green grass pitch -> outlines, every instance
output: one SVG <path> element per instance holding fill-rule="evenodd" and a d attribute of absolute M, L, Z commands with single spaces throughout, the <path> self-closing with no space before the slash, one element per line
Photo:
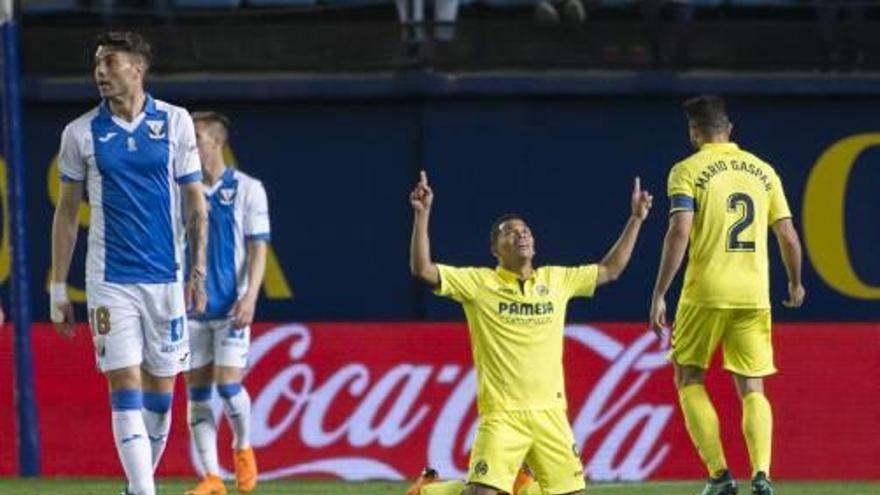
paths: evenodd
<path fill-rule="evenodd" d="M 277 481 L 262 483 L 252 495 L 402 495 L 407 487 L 406 483 L 379 482 L 355 483 L 304 481 Z M 122 480 L 69 479 L 0 479 L 0 495 L 118 495 L 122 487 Z M 702 487 L 702 482 L 649 482 L 637 483 L 589 484 L 587 490 L 588 495 L 697 495 Z M 776 487 L 779 495 L 880 495 L 880 483 L 874 482 L 777 482 Z M 194 480 L 176 480 L 160 479 L 158 485 L 158 495 L 183 495 L 184 491 L 192 486 Z M 748 482 L 740 487 L 740 494 L 749 494 Z M 233 486 L 226 484 L 230 495 L 237 494 Z"/>

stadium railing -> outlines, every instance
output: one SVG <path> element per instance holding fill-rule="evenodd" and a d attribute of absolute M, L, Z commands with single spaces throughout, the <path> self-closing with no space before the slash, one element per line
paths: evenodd
<path fill-rule="evenodd" d="M 848 2 L 844 0 L 589 0 L 585 2 L 593 9 L 616 9 L 629 7 L 651 2 L 662 4 L 676 4 L 691 5 L 699 9 L 746 8 L 800 8 L 846 6 L 867 7 L 876 6 L 876 2 L 864 1 Z M 135 4 L 143 8 L 163 8 L 169 5 L 181 9 L 210 9 L 221 10 L 269 7 L 300 7 L 320 4 L 337 6 L 360 5 L 393 4 L 393 0 L 148 0 Z M 126 3 L 114 0 L 22 0 L 22 9 L 25 14 L 58 14 L 87 11 L 98 11 L 102 9 L 127 8 Z M 502 8 L 536 4 L 540 0 L 481 0 L 474 3 L 483 3 L 489 6 Z"/>

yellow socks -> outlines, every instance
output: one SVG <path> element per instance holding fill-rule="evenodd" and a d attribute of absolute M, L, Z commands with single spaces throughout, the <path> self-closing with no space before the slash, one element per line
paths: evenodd
<path fill-rule="evenodd" d="M 692 384 L 678 390 L 680 405 L 685 419 L 686 427 L 693 443 L 697 449 L 701 458 L 708 469 L 710 477 L 716 477 L 727 468 L 720 436 L 720 429 L 718 417 L 704 386 L 700 384 Z"/>
<path fill-rule="evenodd" d="M 443 481 L 427 484 L 422 487 L 420 491 L 420 495 L 460 495 L 465 488 L 465 482 L 462 480 L 451 480 L 447 481 Z"/>
<path fill-rule="evenodd" d="M 753 478 L 758 471 L 763 471 L 769 478 L 772 438 L 772 430 L 773 422 L 771 406 L 764 394 L 753 392 L 748 394 L 743 398 L 742 427 L 744 437 L 748 448 L 752 469 Z"/>

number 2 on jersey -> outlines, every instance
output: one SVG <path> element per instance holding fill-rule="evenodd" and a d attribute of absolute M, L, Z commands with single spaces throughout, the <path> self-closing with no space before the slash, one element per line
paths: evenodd
<path fill-rule="evenodd" d="M 755 242 L 739 240 L 739 236 L 754 222 L 754 203 L 751 197 L 744 193 L 732 193 L 727 200 L 727 210 L 731 213 L 737 213 L 742 211 L 740 218 L 731 226 L 728 232 L 727 247 L 727 251 L 740 252 L 755 252 Z"/>

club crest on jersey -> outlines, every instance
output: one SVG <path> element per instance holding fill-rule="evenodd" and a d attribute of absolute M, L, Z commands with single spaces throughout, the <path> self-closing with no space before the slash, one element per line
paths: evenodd
<path fill-rule="evenodd" d="M 221 188 L 219 191 L 220 199 L 220 203 L 224 205 L 229 205 L 233 204 L 235 198 L 236 192 L 236 188 Z"/>
<path fill-rule="evenodd" d="M 474 474 L 479 477 L 487 476 L 489 469 L 488 465 L 486 461 L 481 459 L 476 462 L 474 466 Z"/>
<path fill-rule="evenodd" d="M 165 129 L 165 121 L 161 120 L 147 120 L 146 123 L 148 127 L 149 131 L 149 137 L 152 139 L 162 139 L 166 136 Z"/>
<path fill-rule="evenodd" d="M 547 286 L 546 285 L 540 284 L 535 287 L 536 293 L 540 296 L 546 296 L 549 294 L 549 290 Z"/>
<path fill-rule="evenodd" d="M 127 150 L 130 152 L 135 152 L 138 150 L 137 146 L 136 141 L 133 137 L 129 136 L 127 140 Z"/>

